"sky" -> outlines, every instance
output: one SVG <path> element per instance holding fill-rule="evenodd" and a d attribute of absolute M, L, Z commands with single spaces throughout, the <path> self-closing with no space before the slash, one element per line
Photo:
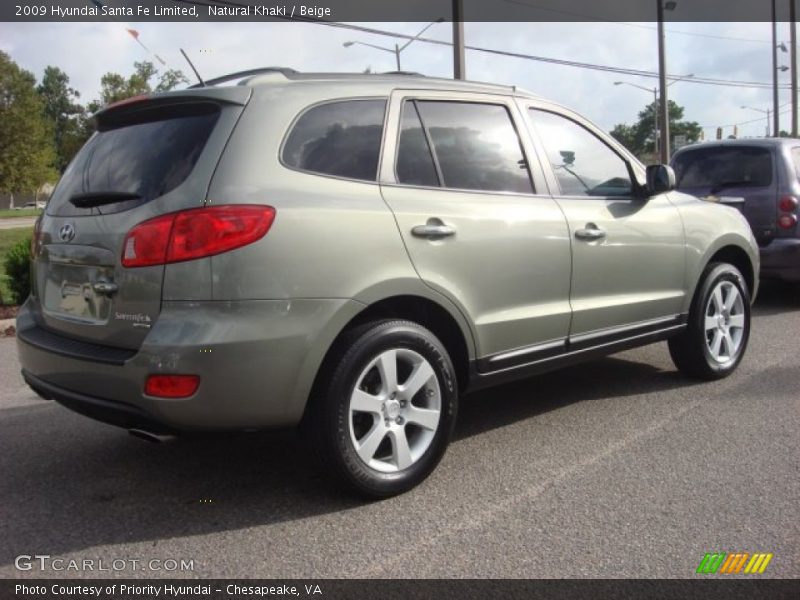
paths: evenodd
<path fill-rule="evenodd" d="M 169 65 L 192 75 L 178 48 L 185 49 L 204 78 L 261 66 L 286 66 L 302 71 L 387 71 L 396 69 L 394 54 L 357 44 L 344 48 L 344 42 L 353 41 L 390 47 L 405 40 L 314 24 L 288 22 L 268 23 L 0 23 L 0 48 L 21 66 L 41 78 L 45 66 L 54 64 L 66 72 L 85 103 L 98 97 L 101 76 L 108 71 L 129 75 L 134 61 L 155 59 L 126 32 L 126 27 L 138 30 L 142 42 Z M 601 72 L 467 50 L 466 65 L 468 79 L 515 85 L 574 109 L 609 131 L 618 123 L 635 123 L 638 112 L 653 100 L 652 92 L 613 83 L 620 80 L 652 89 L 658 79 Z M 531 23 L 465 23 L 465 41 L 469 45 L 617 67 L 658 71 L 657 35 L 654 23 Z M 771 23 L 673 23 L 666 26 L 667 73 L 737 80 L 771 82 Z M 738 124 L 739 137 L 764 135 L 767 116 L 742 105 L 764 110 L 772 108 L 772 90 L 694 84 L 689 78 L 669 86 L 669 98 L 685 108 L 684 118 L 704 125 L 706 140 L 714 137 L 717 126 L 724 126 L 724 136 L 733 134 L 733 124 Z M 432 76 L 452 77 L 452 48 L 416 41 L 402 52 L 402 69 Z M 358 24 L 388 31 L 414 35 L 426 24 L 393 22 Z M 446 22 L 433 25 L 424 36 L 448 42 L 452 40 L 452 25 Z M 780 90 L 781 129 L 790 130 L 789 90 Z M 778 23 L 778 41 L 789 45 L 789 24 Z M 790 65 L 788 53 L 779 52 L 779 65 Z M 778 74 L 781 83 L 789 83 L 789 72 Z"/>

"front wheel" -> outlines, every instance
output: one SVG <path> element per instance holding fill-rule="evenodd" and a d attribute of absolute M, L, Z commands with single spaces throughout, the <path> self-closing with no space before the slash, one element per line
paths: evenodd
<path fill-rule="evenodd" d="M 312 440 L 315 452 L 326 470 L 357 493 L 378 498 L 402 493 L 418 484 L 430 474 L 444 454 L 455 422 L 457 407 L 457 388 L 454 370 L 446 349 L 430 331 L 413 322 L 395 320 L 369 323 L 348 333 L 336 349 L 343 352 L 340 358 L 334 358 L 323 373 L 316 397 L 312 399 Z"/>
<path fill-rule="evenodd" d="M 687 329 L 680 335 L 669 340 L 669 350 L 673 361 L 680 371 L 692 377 L 710 380 L 723 378 L 732 373 L 741 361 L 746 349 L 750 332 L 750 295 L 741 273 L 732 265 L 725 263 L 713 263 L 707 267 L 691 307 Z"/>

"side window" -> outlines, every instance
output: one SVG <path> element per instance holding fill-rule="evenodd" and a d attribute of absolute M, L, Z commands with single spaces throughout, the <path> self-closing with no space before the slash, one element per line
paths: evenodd
<path fill-rule="evenodd" d="M 626 162 L 595 135 L 577 123 L 565 117 L 544 110 L 530 109 L 529 114 L 546 150 L 547 157 L 559 182 L 562 194 L 576 196 L 630 196 L 632 192 L 632 185 Z"/>
<path fill-rule="evenodd" d="M 800 147 L 793 147 L 791 151 L 794 166 L 796 175 L 800 181 Z"/>
<path fill-rule="evenodd" d="M 506 107 L 499 105 L 459 102 L 418 101 L 415 104 L 431 140 L 434 160 L 438 165 L 444 187 L 473 190 L 533 193 L 533 188 L 519 138 Z"/>
<path fill-rule="evenodd" d="M 349 100 L 322 104 L 307 110 L 296 122 L 283 147 L 282 158 L 286 165 L 299 169 L 324 174 L 369 181 L 376 181 L 382 135 L 386 100 Z"/>
<path fill-rule="evenodd" d="M 415 105 L 414 101 L 406 101 L 403 106 L 396 167 L 396 173 L 398 182 L 406 184 L 438 187 L 440 184 L 429 144 Z"/>

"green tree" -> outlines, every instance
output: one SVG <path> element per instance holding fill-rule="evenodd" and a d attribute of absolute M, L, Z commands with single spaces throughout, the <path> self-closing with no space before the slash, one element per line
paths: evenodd
<path fill-rule="evenodd" d="M 10 193 L 12 207 L 14 194 L 22 192 L 35 192 L 42 184 L 57 179 L 57 174 L 52 167 L 56 159 L 53 144 L 53 133 L 45 116 L 43 103 L 36 89 L 36 81 L 34 75 L 22 69 L 5 53 L 0 50 L 0 193 Z"/>
<path fill-rule="evenodd" d="M 109 72 L 101 77 L 101 98 L 89 106 L 98 109 L 104 105 L 113 103 L 134 96 L 168 91 L 182 84 L 186 84 L 190 82 L 180 70 L 169 69 L 161 74 L 150 61 L 134 62 L 134 72 L 127 78 L 117 73 Z"/>
<path fill-rule="evenodd" d="M 181 70 L 169 69 L 161 74 L 150 61 L 134 62 L 134 72 L 126 78 L 118 73 L 108 72 L 101 77 L 101 87 L 100 98 L 89 102 L 86 107 L 86 115 L 92 115 L 107 105 L 135 96 L 169 91 L 182 84 L 189 84 L 188 80 Z M 81 140 L 81 145 L 91 135 L 94 129 L 94 124 L 92 118 L 87 118 L 84 122 Z"/>
<path fill-rule="evenodd" d="M 639 119 L 634 125 L 620 124 L 616 125 L 610 133 L 621 143 L 638 156 L 655 153 L 655 140 L 656 102 L 648 104 L 638 115 Z M 689 143 L 699 140 L 702 130 L 697 122 L 682 120 L 684 115 L 684 108 L 670 100 L 668 106 L 670 136 L 685 135 Z"/>
<path fill-rule="evenodd" d="M 78 91 L 69 86 L 69 77 L 57 67 L 47 66 L 43 78 L 37 89 L 44 105 L 44 112 L 54 133 L 54 139 L 56 155 L 55 167 L 60 173 L 65 170 L 69 162 L 85 140 L 83 135 L 85 115 L 85 109 L 78 101 L 80 95 Z"/>

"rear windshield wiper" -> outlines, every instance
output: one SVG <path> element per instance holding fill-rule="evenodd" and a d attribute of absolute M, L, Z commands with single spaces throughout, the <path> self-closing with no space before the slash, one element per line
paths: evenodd
<path fill-rule="evenodd" d="M 736 180 L 732 181 L 727 181 L 718 183 L 712 186 L 709 192 L 710 194 L 714 194 L 719 191 L 725 188 L 735 187 L 739 187 L 752 186 L 755 182 L 748 180 Z"/>
<path fill-rule="evenodd" d="M 123 192 L 90 192 L 86 193 L 76 194 L 70 197 L 69 202 L 76 207 L 81 208 L 86 208 L 102 206 L 132 200 L 137 200 L 141 198 L 138 194 Z"/>

